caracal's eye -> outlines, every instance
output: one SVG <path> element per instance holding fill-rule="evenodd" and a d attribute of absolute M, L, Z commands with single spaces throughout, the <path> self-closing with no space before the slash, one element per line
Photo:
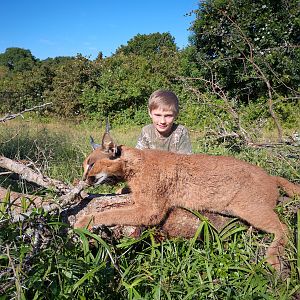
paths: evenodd
<path fill-rule="evenodd" d="M 87 171 L 89 172 L 92 168 L 94 165 L 94 163 L 88 163 L 88 166 Z"/>

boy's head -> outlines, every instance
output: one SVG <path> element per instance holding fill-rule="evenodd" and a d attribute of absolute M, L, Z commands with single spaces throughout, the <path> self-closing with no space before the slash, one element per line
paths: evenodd
<path fill-rule="evenodd" d="M 169 111 L 173 111 L 176 117 L 180 109 L 179 108 L 178 99 L 176 95 L 171 91 L 160 89 L 152 93 L 149 99 L 148 104 L 149 114 L 153 110 L 159 108 L 163 110 Z"/>
<path fill-rule="evenodd" d="M 148 106 L 149 114 L 151 118 L 156 130 L 160 135 L 165 137 L 169 136 L 172 131 L 173 122 L 178 114 L 179 109 L 178 106 L 178 98 L 173 92 L 165 90 L 158 90 L 150 95 Z"/>

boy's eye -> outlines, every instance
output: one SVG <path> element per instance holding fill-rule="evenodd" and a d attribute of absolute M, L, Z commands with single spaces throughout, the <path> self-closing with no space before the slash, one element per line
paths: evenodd
<path fill-rule="evenodd" d="M 153 114 L 157 117 L 162 117 L 160 116 L 169 117 L 173 117 L 173 115 L 167 115 L 157 114 Z"/>

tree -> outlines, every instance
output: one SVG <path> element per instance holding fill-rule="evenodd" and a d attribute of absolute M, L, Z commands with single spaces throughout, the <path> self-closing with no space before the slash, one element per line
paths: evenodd
<path fill-rule="evenodd" d="M 86 87 L 82 95 L 81 100 L 82 105 L 86 114 L 91 115 L 96 115 L 102 117 L 109 115 L 117 117 L 121 114 L 128 115 L 126 116 L 132 118 L 137 111 L 141 110 L 146 113 L 142 116 L 147 118 L 146 104 L 150 94 L 156 89 L 161 88 L 171 88 L 178 73 L 179 59 L 178 51 L 172 52 L 166 50 L 158 53 L 153 53 L 147 58 L 142 55 L 118 53 L 97 63 L 100 69 L 100 74 L 95 85 Z M 137 123 L 142 120 L 136 120 Z"/>
<path fill-rule="evenodd" d="M 268 89 L 266 85 L 266 79 L 271 85 L 273 90 L 279 95 L 286 97 L 297 92 L 300 81 L 300 58 L 299 37 L 300 32 L 299 25 L 300 16 L 297 0 L 260 0 L 256 1 L 238 0 L 209 0 L 200 4 L 196 14 L 196 19 L 193 24 L 191 42 L 197 49 L 194 59 L 198 61 L 199 70 L 206 79 L 215 78 L 231 96 L 246 104 L 249 100 L 253 101 L 261 97 L 268 97 Z"/>
<path fill-rule="evenodd" d="M 47 64 L 39 63 L 30 70 L 25 70 L 22 72 L 12 72 L 5 75 L 7 76 L 0 77 L 0 100 L 1 104 L 0 111 L 5 112 L 16 112 L 28 108 L 32 106 L 39 105 L 45 102 L 44 95 L 44 91 L 52 89 L 52 84 L 54 73 L 51 67 Z"/>
<path fill-rule="evenodd" d="M 31 70 L 38 60 L 32 55 L 30 50 L 26 50 L 21 48 L 13 47 L 9 48 L 7 48 L 5 52 L 1 54 L 0 55 L 0 66 L 4 66 L 8 68 L 10 70 L 16 72 L 20 72 L 28 70 Z"/>
<path fill-rule="evenodd" d="M 147 57 L 164 51 L 165 48 L 171 51 L 176 51 L 177 49 L 174 37 L 172 37 L 170 33 L 154 33 L 152 34 L 139 34 L 137 35 L 127 42 L 127 45 L 122 45 L 117 49 L 116 54 L 122 53 L 126 55 L 131 54 L 141 55 Z"/>
<path fill-rule="evenodd" d="M 47 61 L 46 66 L 50 67 L 53 73 L 52 83 L 44 93 L 43 95 L 46 100 L 53 103 L 52 109 L 52 113 L 65 116 L 76 116 L 80 114 L 81 108 L 80 98 L 83 90 L 90 85 L 93 85 L 93 81 L 99 76 L 98 71 L 94 64 L 86 58 L 81 55 L 78 55 L 74 58 L 69 59 L 65 58 Z"/>
<path fill-rule="evenodd" d="M 132 118 L 138 113 L 139 119 L 135 119 L 135 123 L 143 122 L 145 117 L 147 117 L 147 111 L 145 107 L 149 96 L 155 89 L 162 88 L 169 88 L 174 84 L 179 68 L 179 54 L 173 37 L 168 33 L 152 33 L 154 34 L 144 35 L 138 34 L 125 45 L 121 46 L 112 57 L 103 58 L 101 52 L 94 62 L 100 69 L 100 74 L 95 85 L 85 87 L 81 98 L 81 102 L 84 112 L 89 115 L 96 115 L 102 117 L 109 115 L 114 116 L 115 120 L 123 114 L 128 118 Z"/>

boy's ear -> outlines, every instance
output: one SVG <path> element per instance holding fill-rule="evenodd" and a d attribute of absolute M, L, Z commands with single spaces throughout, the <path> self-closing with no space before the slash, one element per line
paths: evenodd
<path fill-rule="evenodd" d="M 151 112 L 149 108 L 148 111 L 148 113 L 150 117 L 151 119 L 152 117 Z"/>

